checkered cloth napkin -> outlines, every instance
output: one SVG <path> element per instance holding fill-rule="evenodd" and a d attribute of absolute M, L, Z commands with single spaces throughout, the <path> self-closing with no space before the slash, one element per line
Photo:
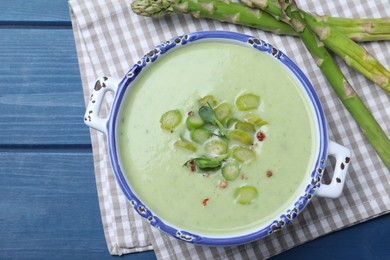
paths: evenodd
<path fill-rule="evenodd" d="M 150 225 L 135 213 L 117 185 L 109 163 L 106 138 L 102 133 L 91 130 L 91 135 L 98 196 L 107 244 L 111 254 L 116 255 L 154 249 L 159 259 L 181 259 L 185 258 L 200 259 L 233 259 L 237 258 L 252 259 L 266 258 L 323 235 L 386 213 L 390 211 L 390 174 L 341 103 L 299 39 L 287 36 L 279 36 L 253 29 L 204 19 L 198 20 L 186 15 L 176 15 L 155 19 L 137 16 L 130 9 L 130 0 L 96 0 L 92 1 L 72 0 L 69 3 L 78 55 L 85 99 L 86 103 L 96 78 L 103 75 L 122 78 L 134 63 L 157 44 L 176 36 L 191 32 L 205 30 L 223 30 L 240 32 L 258 37 L 277 47 L 288 55 L 303 71 L 311 81 L 321 100 L 329 127 L 329 138 L 351 149 L 352 153 L 349 174 L 343 195 L 337 199 L 313 198 L 308 207 L 293 221 L 282 230 L 259 241 L 236 247 L 216 248 L 196 246 L 172 238 L 149 226 Z M 390 6 L 388 0 L 372 1 L 357 0 L 352 2 L 346 1 L 298 1 L 302 8 L 320 14 L 345 17 L 390 17 Z M 376 86 L 338 60 L 343 71 L 370 110 L 386 132 L 390 134 L 390 98 Z M 390 69 L 390 42 L 375 42 L 362 45 L 386 67 Z M 108 113 L 113 96 L 108 95 L 102 113 Z"/>

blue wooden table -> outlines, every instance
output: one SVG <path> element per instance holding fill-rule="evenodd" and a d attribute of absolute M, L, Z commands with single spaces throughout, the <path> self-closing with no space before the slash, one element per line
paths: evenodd
<path fill-rule="evenodd" d="M 101 259 L 110 258 L 105 242 L 98 204 L 89 132 L 83 121 L 84 107 L 80 75 L 68 7 L 66 0 L 0 0 L 0 203 L 0 259 Z M 274 259 L 304 258 L 329 259 L 390 259 L 390 214 L 323 237 L 276 256 Z M 126 255 L 125 259 L 155 259 L 154 251 L 150 252 Z"/>

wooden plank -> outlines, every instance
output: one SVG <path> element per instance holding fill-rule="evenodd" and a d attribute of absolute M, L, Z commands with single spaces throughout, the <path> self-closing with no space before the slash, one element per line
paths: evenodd
<path fill-rule="evenodd" d="M 0 259 L 96 259 L 107 258 L 109 254 L 106 245 L 101 221 L 91 152 L 6 152 L 2 151 L 0 155 L 1 159 L 0 170 Z M 136 259 L 140 256 L 149 257 L 146 259 L 156 259 L 153 251 L 148 253 L 129 256 L 129 259 Z"/>
<path fill-rule="evenodd" d="M 68 29 L 0 29 L 0 44 L 1 48 L 0 57 L 0 104 L 0 147 L 9 147 L 13 145 L 29 145 L 33 144 L 48 145 L 66 145 L 70 146 L 77 145 L 86 146 L 90 145 L 89 129 L 84 125 L 83 118 L 85 109 L 78 63 L 72 30 Z"/>
<path fill-rule="evenodd" d="M 294 248 L 272 258 L 273 260 L 294 259 L 312 259 L 313 257 L 317 260 L 340 259 L 390 259 L 390 235 L 390 214 L 387 214 L 368 221 L 346 228 L 341 231 L 335 232 L 319 238 Z"/>
<path fill-rule="evenodd" d="M 33 256 L 37 256 L 48 249 L 53 255 L 54 251 L 65 252 L 70 244 L 74 246 L 73 250 L 78 251 L 89 248 L 103 252 L 104 246 L 102 242 L 103 231 L 101 224 L 94 178 L 91 168 L 92 162 L 91 153 L 45 153 L 1 152 L 2 159 L 0 180 L 0 209 L 0 228 L 2 235 L 0 236 L 1 254 L 3 259 L 16 254 Z"/>
<path fill-rule="evenodd" d="M 32 1 L 20 0 L 0 0 L 0 25 L 5 23 L 10 24 L 15 23 L 20 24 L 27 21 L 29 22 L 33 21 L 38 22 L 70 22 L 70 18 L 68 4 L 68 0 L 36 0 Z"/>

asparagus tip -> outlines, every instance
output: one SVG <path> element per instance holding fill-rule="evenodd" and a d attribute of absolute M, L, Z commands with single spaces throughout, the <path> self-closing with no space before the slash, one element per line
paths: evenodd
<path fill-rule="evenodd" d="M 131 8 L 133 11 L 135 13 L 142 16 L 155 17 L 159 17 L 168 14 L 172 13 L 174 11 L 172 7 L 171 0 L 136 0 L 131 3 Z"/>

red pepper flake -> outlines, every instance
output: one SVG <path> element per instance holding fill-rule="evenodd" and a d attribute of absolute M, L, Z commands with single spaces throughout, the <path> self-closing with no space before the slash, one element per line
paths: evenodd
<path fill-rule="evenodd" d="M 202 203 L 204 205 L 202 206 L 206 206 L 209 200 L 209 198 L 205 198 Z"/>
<path fill-rule="evenodd" d="M 190 160 L 188 166 L 189 164 L 189 167 L 191 171 L 191 172 L 195 172 L 196 171 L 195 162 L 194 160 Z"/>
<path fill-rule="evenodd" d="M 259 141 L 263 141 L 266 137 L 266 135 L 261 131 L 259 131 L 256 135 L 256 136 Z"/>
<path fill-rule="evenodd" d="M 266 174 L 268 176 L 266 177 L 271 177 L 273 174 L 273 172 L 269 170 L 268 170 Z"/>

